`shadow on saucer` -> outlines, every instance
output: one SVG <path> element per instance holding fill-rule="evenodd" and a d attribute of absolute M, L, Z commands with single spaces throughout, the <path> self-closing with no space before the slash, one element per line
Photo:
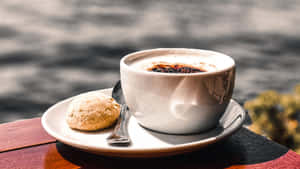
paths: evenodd
<path fill-rule="evenodd" d="M 158 139 L 169 144 L 175 145 L 191 143 L 196 141 L 203 140 L 215 137 L 221 134 L 224 130 L 225 129 L 221 126 L 217 126 L 216 128 L 197 134 L 168 134 L 155 131 L 148 129 L 140 125 L 142 127 L 146 130 L 144 131 L 147 132 Z"/>

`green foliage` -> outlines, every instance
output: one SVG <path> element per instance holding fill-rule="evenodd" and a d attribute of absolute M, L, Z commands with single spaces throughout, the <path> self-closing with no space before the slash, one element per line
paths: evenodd
<path fill-rule="evenodd" d="M 262 93 L 254 99 L 246 102 L 244 106 L 245 109 L 248 110 L 250 116 L 252 120 L 252 123 L 249 128 L 253 131 L 257 133 L 265 136 L 296 151 L 296 152 L 300 153 L 300 127 L 296 117 L 300 112 L 300 84 L 294 87 L 294 92 L 290 94 L 280 94 L 275 91 L 267 91 Z"/>

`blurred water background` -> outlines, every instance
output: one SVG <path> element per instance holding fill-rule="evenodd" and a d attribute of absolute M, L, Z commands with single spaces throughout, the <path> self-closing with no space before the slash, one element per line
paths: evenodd
<path fill-rule="evenodd" d="M 119 60 L 124 55 L 138 50 L 162 47 L 179 47 L 209 49 L 225 53 L 233 57 L 237 64 L 237 77 L 234 98 L 242 103 L 249 99 L 254 98 L 260 91 L 271 89 L 281 92 L 290 92 L 295 84 L 300 83 L 300 26 L 300 15 L 300 1 L 292 0 L 275 0 L 271 1 L 251 0 L 189 0 L 185 1 L 173 0 L 156 1 L 152 0 L 49 0 L 45 1 L 35 0 L 0 0 L 0 7 L 0 123 L 41 116 L 48 107 L 62 99 L 84 92 L 98 89 L 112 87 L 119 78 Z"/>

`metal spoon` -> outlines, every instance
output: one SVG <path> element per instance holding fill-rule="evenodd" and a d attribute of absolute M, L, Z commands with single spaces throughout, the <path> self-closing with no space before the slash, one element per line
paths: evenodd
<path fill-rule="evenodd" d="M 116 124 L 113 132 L 107 139 L 107 140 L 110 145 L 127 146 L 131 143 L 130 137 L 129 136 L 127 127 L 128 125 L 128 121 L 130 117 L 130 115 L 128 107 L 126 104 L 124 99 L 120 81 L 118 81 L 114 87 L 112 92 L 112 96 L 121 106 L 121 108 L 120 115 Z"/>

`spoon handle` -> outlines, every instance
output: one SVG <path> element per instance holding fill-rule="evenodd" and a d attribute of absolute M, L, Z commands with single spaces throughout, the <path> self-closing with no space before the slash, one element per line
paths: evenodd
<path fill-rule="evenodd" d="M 116 124 L 113 132 L 107 139 L 108 143 L 111 145 L 128 145 L 132 142 L 131 141 L 129 137 L 127 126 L 128 126 L 128 121 L 130 117 L 130 115 L 128 107 L 126 104 L 122 104 L 121 107 L 120 115 Z"/>

